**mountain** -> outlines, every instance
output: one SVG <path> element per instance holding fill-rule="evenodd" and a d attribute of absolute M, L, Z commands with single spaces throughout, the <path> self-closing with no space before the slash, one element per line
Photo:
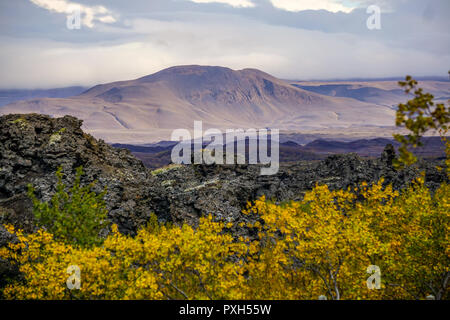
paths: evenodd
<path fill-rule="evenodd" d="M 335 84 L 315 85 L 307 86 L 296 84 L 292 84 L 295 86 L 305 90 L 310 91 L 329 96 L 340 97 L 346 97 L 370 103 L 381 104 L 396 105 L 407 98 L 402 89 L 385 90 L 374 87 L 369 87 L 360 85 L 342 84 Z"/>
<path fill-rule="evenodd" d="M 324 81 L 316 82 L 291 82 L 292 85 L 305 90 L 333 97 L 343 97 L 352 98 L 360 101 L 382 105 L 390 106 L 394 108 L 401 102 L 405 102 L 412 97 L 412 94 L 406 95 L 402 89 L 398 86 L 398 81 L 389 81 L 344 81 L 328 82 Z M 419 86 L 428 92 L 434 95 L 436 100 L 441 102 L 450 99 L 450 82 L 448 81 L 424 80 L 426 81 L 419 81 Z"/>
<path fill-rule="evenodd" d="M 277 128 L 283 130 L 320 130 L 364 126 L 390 126 L 394 121 L 394 110 L 389 107 L 346 97 L 333 97 L 302 89 L 256 69 L 233 70 L 221 67 L 203 66 L 179 66 L 163 70 L 154 74 L 134 80 L 116 82 L 98 85 L 76 96 L 68 98 L 46 98 L 15 102 L 0 108 L 0 114 L 19 113 L 40 113 L 54 116 L 72 115 L 84 120 L 83 129 L 97 137 L 109 142 L 124 143 L 145 143 L 170 139 L 171 132 L 177 128 L 193 129 L 193 120 L 202 120 L 205 128 L 217 128 L 223 130 L 229 128 Z"/>
<path fill-rule="evenodd" d="M 70 87 L 50 89 L 37 89 L 33 90 L 23 89 L 0 89 L 0 107 L 16 101 L 33 99 L 38 98 L 63 98 L 72 96 L 80 94 L 86 90 L 87 88 L 79 86 L 73 86 L 75 87 Z"/>

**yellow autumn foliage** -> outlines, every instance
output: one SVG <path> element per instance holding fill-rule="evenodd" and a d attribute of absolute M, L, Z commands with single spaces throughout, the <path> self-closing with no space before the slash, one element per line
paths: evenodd
<path fill-rule="evenodd" d="M 383 180 L 372 186 L 363 183 L 357 190 L 329 190 L 327 186 L 318 186 L 306 194 L 303 201 L 284 204 L 275 204 L 263 198 L 250 205 L 244 213 L 250 222 L 242 225 L 252 237 L 235 237 L 226 230 L 232 225 L 214 221 L 212 216 L 201 218 L 197 228 L 186 225 L 180 227 L 152 224 L 142 229 L 133 237 L 120 234 L 115 226 L 102 245 L 86 248 L 55 241 L 52 235 L 44 231 L 27 235 L 7 225 L 8 231 L 16 236 L 18 240 L 0 249 L 0 257 L 17 263 L 24 278 L 4 287 L 2 294 L 6 299 L 317 299 L 321 294 L 331 299 L 423 299 L 431 293 L 438 299 L 449 299 L 448 289 L 450 258 L 449 225 L 450 215 L 450 186 L 444 183 L 433 194 L 428 190 L 421 178 L 400 193 L 389 186 L 383 187 Z M 74 264 L 80 268 L 80 289 L 69 290 L 67 284 L 67 268 Z M 381 282 L 379 289 L 369 289 L 367 280 L 372 274 L 366 272 L 369 266 L 379 266 Z"/>

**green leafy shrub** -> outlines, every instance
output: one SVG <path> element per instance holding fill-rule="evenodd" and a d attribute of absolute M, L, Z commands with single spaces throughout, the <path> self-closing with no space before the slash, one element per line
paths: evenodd
<path fill-rule="evenodd" d="M 62 182 L 63 175 L 61 167 L 56 173 L 57 179 L 56 191 L 50 202 L 42 202 L 37 199 L 34 188 L 29 184 L 28 196 L 33 200 L 33 213 L 37 221 L 37 225 L 45 228 L 54 235 L 55 238 L 68 244 L 77 245 L 84 247 L 101 244 L 102 240 L 99 234 L 100 230 L 106 226 L 107 209 L 103 199 L 106 193 L 106 190 L 99 194 L 92 191 L 95 182 L 85 186 L 81 186 L 80 182 L 83 171 L 82 167 L 76 168 L 76 176 L 73 185 L 70 189 Z"/>
<path fill-rule="evenodd" d="M 430 130 L 437 130 L 445 142 L 445 137 L 448 132 L 450 120 L 450 108 L 442 103 L 435 104 L 433 95 L 429 93 L 424 93 L 423 89 L 417 87 L 418 82 L 408 75 L 405 81 L 400 81 L 399 84 L 404 89 L 406 94 L 414 93 L 414 98 L 404 103 L 399 104 L 396 114 L 396 125 L 400 127 L 403 126 L 410 132 L 406 137 L 400 134 L 395 134 L 394 138 L 401 143 L 399 150 L 400 155 L 399 159 L 394 162 L 399 169 L 405 165 L 411 165 L 417 161 L 417 158 L 408 150 L 408 146 L 416 147 L 422 145 L 420 140 L 422 136 Z M 447 143 L 447 153 L 449 147 Z"/>

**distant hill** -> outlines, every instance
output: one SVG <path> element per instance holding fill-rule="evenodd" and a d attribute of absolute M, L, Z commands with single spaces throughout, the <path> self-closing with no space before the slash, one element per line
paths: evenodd
<path fill-rule="evenodd" d="M 27 100 L 39 98 L 64 98 L 73 96 L 78 95 L 85 91 L 87 88 L 79 86 L 74 86 L 72 87 L 49 89 L 0 89 L 0 107 L 7 104 L 18 101 L 23 100 Z"/>
<path fill-rule="evenodd" d="M 174 129 L 182 128 L 192 130 L 195 119 L 203 121 L 204 129 L 217 128 L 222 130 L 237 128 L 276 128 L 286 132 L 299 132 L 333 140 L 392 136 L 396 105 L 410 98 L 400 90 L 396 81 L 333 81 L 300 82 L 280 80 L 262 71 L 254 69 L 234 70 L 222 67 L 190 65 L 173 67 L 133 80 L 100 84 L 82 92 L 80 87 L 43 91 L 16 93 L 13 100 L 33 98 L 26 101 L 15 101 L 0 108 L 0 114 L 19 113 L 39 113 L 54 116 L 72 115 L 84 120 L 83 129 L 97 137 L 112 143 L 143 144 L 170 139 Z M 419 81 L 420 86 L 442 101 L 450 98 L 450 81 L 443 81 Z M 38 98 L 38 94 L 46 97 Z M 74 96 L 61 98 L 68 95 Z"/>
<path fill-rule="evenodd" d="M 292 85 L 305 90 L 333 97 L 345 97 L 354 99 L 365 102 L 388 106 L 395 107 L 400 103 L 406 101 L 412 97 L 412 95 L 406 95 L 403 90 L 399 87 L 398 82 L 390 80 L 376 81 L 333 81 L 291 82 Z M 419 80 L 419 86 L 428 92 L 434 95 L 437 101 L 444 101 L 450 99 L 450 81 L 438 81 L 434 78 Z"/>
<path fill-rule="evenodd" d="M 300 80 L 296 80 L 292 79 L 292 81 L 311 81 L 332 82 L 377 82 L 384 81 L 382 82 L 392 81 L 399 82 L 397 81 L 402 81 L 406 78 L 403 76 L 399 77 L 390 77 L 368 78 L 339 78 L 323 80 Z M 445 76 L 438 76 L 434 75 L 430 76 L 416 76 L 412 75 L 414 79 L 418 80 L 419 81 L 433 81 L 446 82 L 450 82 L 449 77 Z"/>
<path fill-rule="evenodd" d="M 202 120 L 205 128 L 276 128 L 283 130 L 301 130 L 337 128 L 346 128 L 350 126 L 392 126 L 395 112 L 388 107 L 345 97 L 333 97 L 302 89 L 255 69 L 232 70 L 227 68 L 206 66 L 180 66 L 170 68 L 138 79 L 98 85 L 77 96 L 69 98 L 47 98 L 16 102 L 0 108 L 0 114 L 37 112 L 54 116 L 72 115 L 84 120 L 83 128 L 98 138 L 102 138 L 109 142 L 126 143 L 144 143 L 170 139 L 171 132 L 177 128 L 192 129 L 194 120 Z"/>
<path fill-rule="evenodd" d="M 284 142 L 280 143 L 280 162 L 293 162 L 305 160 L 319 160 L 331 155 L 340 154 L 356 153 L 363 157 L 379 157 L 383 151 L 387 144 L 393 144 L 397 150 L 400 145 L 392 139 L 378 138 L 376 139 L 362 139 L 349 142 L 335 141 L 318 139 L 303 146 L 291 141 Z M 164 146 L 157 144 L 144 146 L 140 145 L 114 144 L 112 146 L 118 148 L 128 149 L 148 167 L 154 169 L 167 165 L 171 163 L 171 151 L 176 142 L 165 142 Z M 422 138 L 423 146 L 412 150 L 417 155 L 423 158 L 430 158 L 437 159 L 445 157 L 445 145 L 439 137 L 427 137 Z"/>
<path fill-rule="evenodd" d="M 400 89 L 386 90 L 374 87 L 368 87 L 360 85 L 340 84 L 330 84 L 310 86 L 306 86 L 295 84 L 294 85 L 305 90 L 314 92 L 329 96 L 346 97 L 370 103 L 381 104 L 385 104 L 394 106 L 403 101 L 406 100 L 406 96 L 403 90 Z"/>

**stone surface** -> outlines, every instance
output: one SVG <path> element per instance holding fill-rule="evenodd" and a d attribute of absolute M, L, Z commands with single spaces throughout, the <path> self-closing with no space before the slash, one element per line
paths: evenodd
<path fill-rule="evenodd" d="M 60 165 L 63 169 L 65 184 L 73 181 L 76 167 L 83 166 L 85 174 L 82 178 L 82 183 L 89 183 L 97 179 L 96 191 L 101 191 L 106 187 L 108 191 L 106 198 L 110 219 L 119 225 L 122 232 L 131 232 L 147 221 L 151 211 L 164 216 L 165 212 L 159 212 L 161 199 L 154 178 L 141 162 L 124 149 L 115 149 L 102 141 L 98 141 L 81 130 L 82 121 L 69 116 L 55 119 L 42 115 L 29 114 L 25 115 L 8 115 L 0 118 L 0 206 L 11 212 L 3 217 L 4 222 L 13 222 L 26 229 L 32 229 L 33 219 L 31 212 L 31 204 L 26 195 L 27 185 L 31 184 L 36 188 L 37 196 L 47 202 L 55 191 L 56 179 L 55 173 Z"/>
<path fill-rule="evenodd" d="M 36 189 L 38 197 L 43 200 L 49 200 L 54 192 L 56 180 L 55 173 L 58 167 L 62 165 L 66 183 L 73 180 L 76 168 L 82 165 L 85 172 L 81 183 L 89 183 L 97 179 L 97 192 L 107 188 L 106 202 L 108 206 L 110 220 L 118 224 L 120 231 L 133 234 L 139 226 L 144 225 L 153 211 L 159 219 L 178 223 L 185 222 L 195 225 L 199 217 L 211 213 L 218 219 L 229 221 L 239 221 L 242 217 L 241 211 L 247 203 L 264 195 L 269 199 L 276 201 L 300 200 L 305 192 L 314 187 L 316 183 L 326 184 L 333 189 L 347 188 L 363 181 L 374 182 L 383 177 L 397 189 L 403 188 L 422 171 L 426 171 L 426 183 L 433 189 L 446 179 L 445 171 L 437 171 L 434 163 L 420 162 L 415 167 L 400 171 L 393 170 L 392 163 L 395 153 L 392 146 L 387 146 L 380 159 L 366 160 L 352 154 L 331 156 L 322 161 L 305 161 L 282 165 L 278 174 L 271 176 L 261 176 L 259 166 L 235 165 L 197 165 L 181 166 L 173 165 L 153 171 L 146 169 L 141 162 L 124 149 L 117 149 L 86 134 L 80 129 L 82 122 L 70 116 L 54 119 L 43 115 L 30 114 L 26 115 L 11 115 L 0 117 L 0 207 L 2 211 L 0 222 L 10 222 L 29 230 L 33 229 L 33 217 L 31 213 L 31 204 L 26 194 L 27 184 L 31 183 Z"/>
<path fill-rule="evenodd" d="M 386 184 L 392 183 L 395 189 L 402 189 L 414 178 L 419 176 L 422 171 L 426 171 L 426 184 L 432 189 L 436 188 L 447 179 L 444 171 L 438 171 L 433 163 L 421 162 L 415 166 L 401 171 L 396 171 L 392 166 L 392 161 L 387 162 L 386 158 L 370 160 L 362 159 L 355 154 L 331 156 L 322 161 L 304 161 L 281 166 L 278 174 L 271 176 L 261 176 L 259 166 L 223 166 L 209 165 L 177 166 L 163 170 L 157 170 L 156 177 L 163 188 L 169 203 L 170 216 L 176 222 L 186 221 L 195 224 L 199 216 L 211 213 L 217 218 L 227 221 L 237 221 L 244 217 L 240 212 L 246 205 L 248 201 L 252 201 L 264 195 L 269 199 L 279 202 L 294 200 L 301 200 L 305 192 L 312 189 L 317 183 L 326 184 L 332 189 L 345 189 L 351 186 L 355 186 L 364 181 L 375 182 L 384 176 Z"/>

